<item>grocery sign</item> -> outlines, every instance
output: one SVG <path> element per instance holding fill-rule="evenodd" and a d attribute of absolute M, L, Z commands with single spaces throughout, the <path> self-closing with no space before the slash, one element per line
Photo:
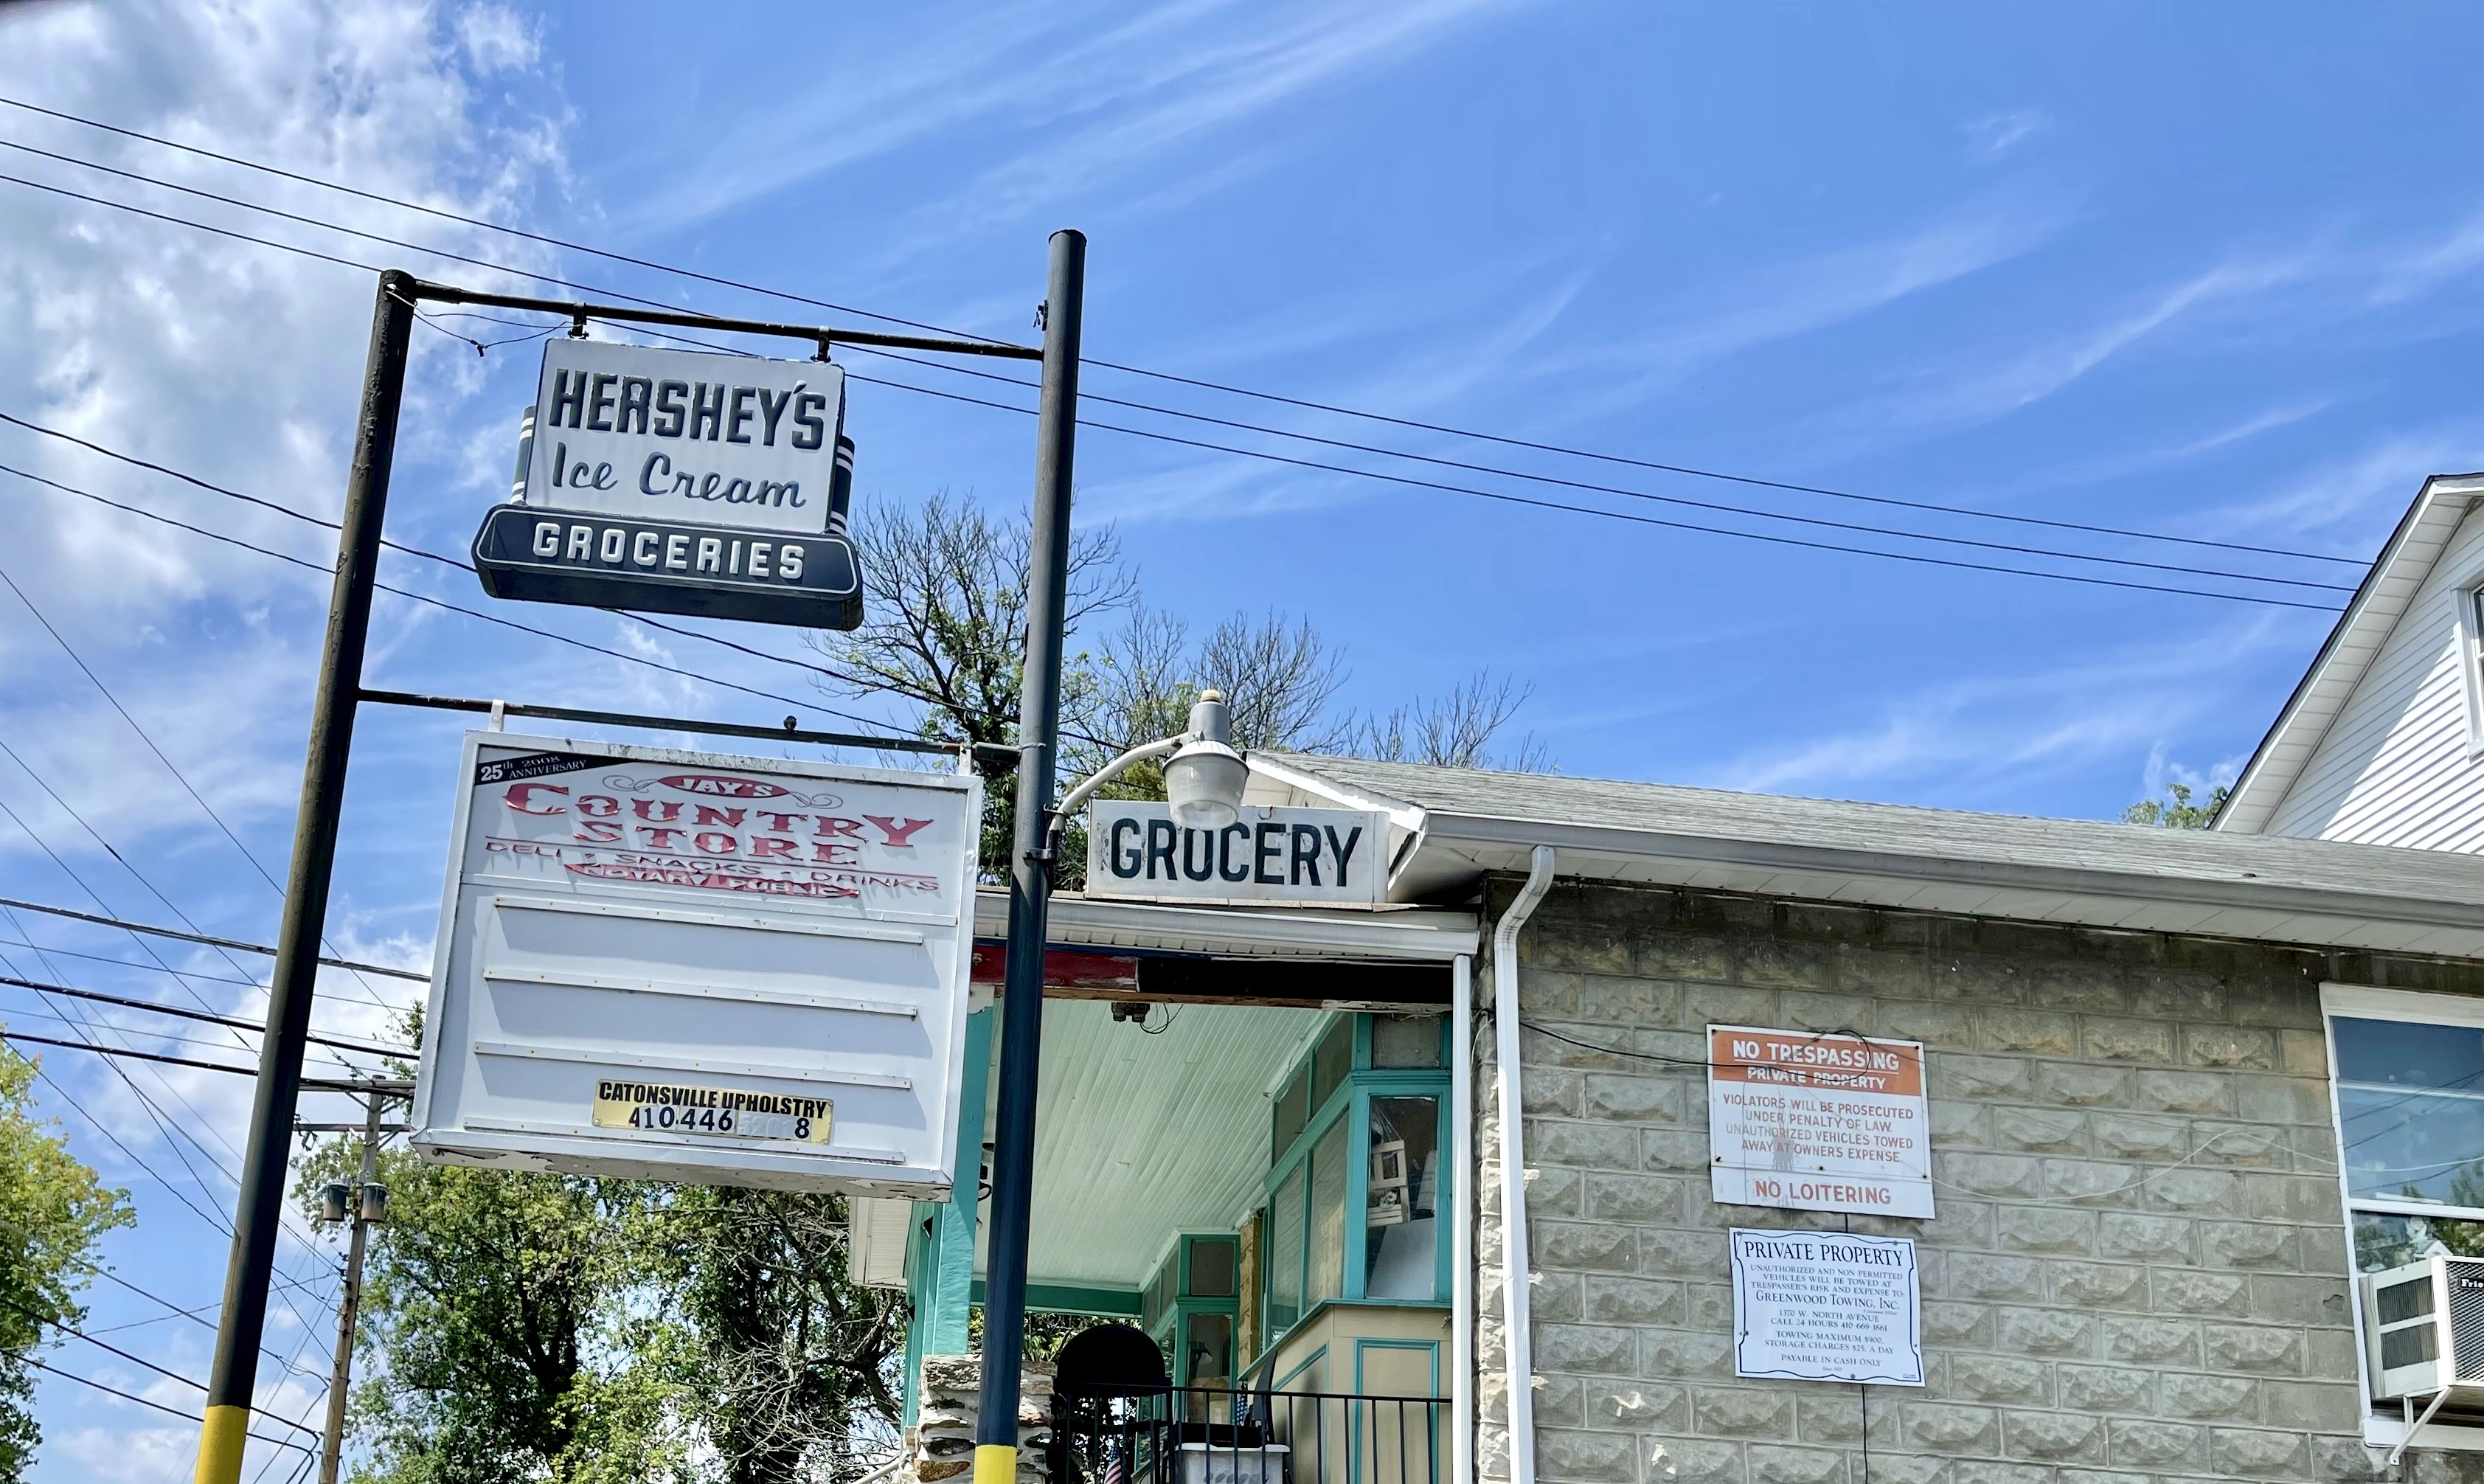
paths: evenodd
<path fill-rule="evenodd" d="M 524 425 L 514 499 L 489 512 L 472 544 L 474 563 L 485 591 L 496 597 L 850 630 L 861 622 L 861 580 L 846 530 L 854 445 L 843 436 L 844 372 L 831 363 L 770 360 L 569 338 L 547 342 L 535 404 Z"/>
<path fill-rule="evenodd" d="M 1930 1218 L 1934 1214 L 1922 1043 L 1868 1039 L 1853 1035 L 1711 1025 L 1709 1069 L 1713 1200 L 1727 1204 Z"/>
<path fill-rule="evenodd" d="M 1167 802 L 1099 801 L 1091 806 L 1087 896 L 1203 902 L 1375 904 L 1386 901 L 1388 817 L 1383 813 L 1284 806 L 1245 806 L 1235 823 L 1217 830 L 1185 827 L 1174 819 Z"/>
<path fill-rule="evenodd" d="M 982 792 L 979 778 L 483 733 L 468 735 L 415 1106 L 414 1148 L 435 1162 L 925 1199 L 947 1191 L 954 1175 Z"/>

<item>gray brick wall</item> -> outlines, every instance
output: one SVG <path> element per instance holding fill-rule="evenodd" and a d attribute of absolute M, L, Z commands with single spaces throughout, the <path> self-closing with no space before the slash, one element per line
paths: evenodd
<path fill-rule="evenodd" d="M 1837 1228 L 1842 1218 L 1711 1202 L 1702 1069 L 1579 1048 L 1529 1029 L 1522 1035 L 1531 1257 L 1538 1478 L 1546 1484 L 2130 1484 L 2185 1479 L 2356 1480 L 2381 1476 L 2361 1442 L 2349 1284 L 2318 1004 L 2321 980 L 2484 993 L 2480 967 L 1660 890 L 1564 885 L 1547 899 L 1522 941 L 1524 1019 L 1578 1039 L 1697 1064 L 1709 1022 L 1862 1032 L 1928 1043 L 1939 1216 L 1930 1223 L 1854 1216 L 1852 1229 L 1919 1239 L 1928 1385 L 1921 1390 L 1735 1379 L 1729 1352 L 1732 1304 L 1724 1233 L 1730 1226 Z M 1479 1035 L 1479 1468 L 1486 1478 L 1509 1474 L 1498 1268 L 1501 1238 L 1490 1035 Z M 2416 1449 L 2402 1471 L 2408 1478 L 2484 1480 L 2484 1455 Z"/>

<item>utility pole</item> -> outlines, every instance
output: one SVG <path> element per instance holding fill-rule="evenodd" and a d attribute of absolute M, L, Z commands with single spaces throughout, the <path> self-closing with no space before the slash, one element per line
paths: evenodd
<path fill-rule="evenodd" d="M 194 1478 L 196 1484 L 239 1484 L 301 1080 L 366 638 L 413 322 L 415 280 L 397 269 L 381 274 L 335 577 L 250 1129 L 235 1211 L 234 1233 Z"/>
<path fill-rule="evenodd" d="M 338 1331 L 332 1369 L 320 1458 L 319 1484 L 337 1484 L 343 1437 L 368 1226 L 378 1217 L 369 1195 L 376 1188 L 377 1155 L 381 1133 L 382 1095 L 375 1092 L 367 1095 L 358 1186 L 351 1194 L 351 1228 L 345 1275 L 339 1305 Z"/>
<path fill-rule="evenodd" d="M 1051 864 L 1044 850 L 1057 756 L 1061 668 L 1065 628 L 1086 238 L 1066 229 L 1050 238 L 1030 551 L 1027 644 L 1023 672 L 1001 1051 L 995 1116 L 991 1224 L 986 1270 L 984 1348 L 972 1484 L 1015 1484 L 1032 1171 Z"/>

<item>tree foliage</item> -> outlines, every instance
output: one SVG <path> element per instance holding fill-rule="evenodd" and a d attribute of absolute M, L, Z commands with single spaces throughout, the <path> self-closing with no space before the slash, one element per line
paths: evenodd
<path fill-rule="evenodd" d="M 1543 770 L 1545 747 L 1531 737 L 1498 753 L 1491 746 L 1532 692 L 1483 670 L 1444 695 L 1364 718 L 1336 704 L 1348 679 L 1343 653 L 1306 619 L 1236 613 L 1198 637 L 1178 615 L 1141 601 L 1139 577 L 1109 531 L 1087 530 L 1073 544 L 1066 617 L 1072 647 L 1064 663 L 1061 765 L 1066 775 L 1083 775 L 1140 742 L 1180 732 L 1201 689 L 1220 688 L 1231 706 L 1235 744 L 1247 750 L 1338 752 L 1447 766 Z M 927 737 L 1004 744 L 1016 741 L 1030 551 L 1024 521 L 1003 525 L 974 506 L 941 496 L 916 505 L 877 503 L 854 535 L 871 593 L 866 625 L 850 634 L 811 634 L 806 641 L 829 661 L 824 687 L 841 695 L 892 694 L 919 706 L 918 732 Z M 992 788 L 986 817 L 983 868 L 995 877 L 1006 871 L 1012 789 Z M 1161 797 L 1161 769 L 1143 764 L 1103 791 L 1108 797 Z M 1113 616 L 1120 621 L 1099 636 L 1091 632 Z M 1073 880 L 1079 852 L 1066 850 Z"/>
<path fill-rule="evenodd" d="M 94 1172 L 70 1155 L 53 1121 L 36 1120 L 31 1109 L 36 1065 L 0 1045 L 0 1484 L 14 1484 L 32 1462 L 41 1434 L 29 1407 L 34 1384 L 29 1359 L 45 1341 L 46 1327 L 81 1325 L 85 1314 L 75 1296 L 84 1287 L 95 1247 L 108 1230 L 134 1221 L 124 1192 L 103 1188 Z"/>
<path fill-rule="evenodd" d="M 2204 801 L 2194 804 L 2194 789 L 2186 783 L 2174 782 L 2167 786 L 2165 796 L 2141 800 L 2127 807 L 2121 817 L 2123 823 L 2162 827 L 2202 829 L 2208 827 L 2230 795 L 2230 785 L 2218 785 Z"/>

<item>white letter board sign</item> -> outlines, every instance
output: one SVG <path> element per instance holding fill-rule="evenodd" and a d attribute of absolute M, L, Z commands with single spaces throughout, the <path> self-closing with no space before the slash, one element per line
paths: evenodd
<path fill-rule="evenodd" d="M 1934 1215 L 1922 1047 L 1920 1042 L 1863 1039 L 1853 1035 L 1712 1025 L 1709 1067 L 1712 1196 L 1717 1203 L 1930 1218 Z"/>
<path fill-rule="evenodd" d="M 982 790 L 979 778 L 474 732 L 468 735 L 414 1111 L 414 1147 L 427 1159 L 505 1168 L 926 1199 L 946 1191 L 954 1178 Z"/>
<path fill-rule="evenodd" d="M 1823 1232 L 1733 1228 L 1730 1233 L 1735 1300 L 1735 1374 L 1741 1376 L 1923 1386 L 1924 1377 L 1920 1329 L 1920 1297 L 1915 1244 L 1907 1239 Z"/>
<path fill-rule="evenodd" d="M 1087 896 L 1242 903 L 1310 903 L 1374 904 L 1387 901 L 1388 815 L 1380 813 L 1286 806 L 1245 806 L 1237 823 L 1218 831 L 1185 827 L 1174 821 L 1166 802 L 1098 800 L 1090 810 Z"/>

